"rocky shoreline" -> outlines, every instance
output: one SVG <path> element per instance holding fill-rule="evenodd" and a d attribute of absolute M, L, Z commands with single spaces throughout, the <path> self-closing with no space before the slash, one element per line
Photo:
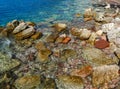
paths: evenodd
<path fill-rule="evenodd" d="M 120 89 L 120 73 L 119 69 L 120 65 L 120 35 L 119 37 L 120 31 L 120 14 L 118 10 L 113 8 L 101 9 L 97 8 L 93 9 L 89 8 L 85 10 L 83 17 L 84 21 L 80 22 L 60 23 L 56 23 L 46 27 L 45 26 L 37 25 L 33 22 L 29 22 L 14 20 L 10 22 L 4 27 L 0 27 L 0 46 L 1 44 L 0 51 L 0 89 Z"/>

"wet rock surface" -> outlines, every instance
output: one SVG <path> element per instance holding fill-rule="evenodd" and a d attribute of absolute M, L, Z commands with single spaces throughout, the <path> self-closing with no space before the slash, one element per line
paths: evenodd
<path fill-rule="evenodd" d="M 31 75 L 27 75 L 25 76 L 24 76 L 20 78 L 15 81 L 15 85 L 17 89 L 38 89 L 40 86 L 41 82 L 40 81 L 41 79 L 39 75 L 35 75 L 29 76 Z"/>
<path fill-rule="evenodd" d="M 2 73 L 10 70 L 20 65 L 20 61 L 19 61 L 16 59 L 12 59 L 7 55 L 4 54 L 0 52 L 0 73 Z"/>
<path fill-rule="evenodd" d="M 120 68 L 116 65 L 103 65 L 105 66 L 96 67 L 95 66 L 94 71 L 92 75 L 92 83 L 94 87 L 97 87 L 102 86 L 106 83 L 108 83 L 114 79 L 119 77 L 118 71 L 119 69 Z M 112 75 L 111 76 L 111 74 L 112 74 Z"/>
<path fill-rule="evenodd" d="M 56 79 L 58 89 L 83 89 L 84 85 L 83 83 L 84 83 L 81 77 L 73 76 L 61 75 L 63 76 L 58 76 L 57 81 Z"/>
<path fill-rule="evenodd" d="M 83 49 L 83 58 L 84 58 L 93 66 L 99 66 L 104 65 L 117 63 L 118 61 L 118 59 L 114 60 L 116 59 L 112 59 L 109 57 L 99 49 L 95 48 L 91 48 L 87 47 Z"/>
<path fill-rule="evenodd" d="M 44 23 L 36 24 L 32 22 L 28 22 L 15 20 L 9 23 L 4 27 L 0 27 L 0 84 L 0 88 L 3 89 L 115 89 L 119 88 L 120 83 L 119 70 L 120 63 L 119 42 L 119 31 L 120 25 L 119 12 L 113 8 L 98 8 L 92 9 L 94 8 L 88 8 L 83 16 L 84 21 L 79 19 L 73 21 L 64 23 L 65 22 Z M 78 16 L 81 14 L 77 14 Z"/>

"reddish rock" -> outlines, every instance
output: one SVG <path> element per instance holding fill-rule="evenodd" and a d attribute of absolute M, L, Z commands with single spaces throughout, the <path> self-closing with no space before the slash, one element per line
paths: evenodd
<path fill-rule="evenodd" d="M 75 76 L 86 77 L 91 74 L 93 70 L 92 66 L 88 65 L 86 66 L 84 66 L 80 69 L 76 69 L 71 72 L 71 75 Z"/>
<path fill-rule="evenodd" d="M 66 37 L 62 42 L 62 43 L 66 44 L 72 39 L 70 37 Z"/>
<path fill-rule="evenodd" d="M 105 49 L 103 48 L 109 47 L 109 42 L 103 39 L 98 39 L 100 40 L 95 41 L 95 47 L 101 49 Z"/>

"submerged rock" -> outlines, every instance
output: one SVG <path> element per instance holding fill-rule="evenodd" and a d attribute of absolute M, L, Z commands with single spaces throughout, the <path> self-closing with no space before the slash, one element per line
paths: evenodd
<path fill-rule="evenodd" d="M 84 82 L 82 78 L 77 76 L 76 76 L 63 75 L 59 76 L 58 77 L 56 80 L 57 88 L 60 89 L 83 89 L 84 85 Z"/>
<path fill-rule="evenodd" d="M 0 50 L 1 52 L 10 53 L 10 46 L 11 42 L 8 38 L 1 36 L 0 37 Z"/>
<path fill-rule="evenodd" d="M 46 48 L 47 49 L 42 49 L 38 51 L 37 58 L 39 61 L 43 63 L 48 62 L 49 57 L 52 52 L 48 49 Z"/>
<path fill-rule="evenodd" d="M 1 33 L 4 29 L 4 27 L 0 26 L 0 31 Z"/>
<path fill-rule="evenodd" d="M 64 49 L 61 53 L 61 58 L 60 56 L 61 60 L 65 60 L 64 61 L 71 57 L 73 58 L 74 57 L 77 55 L 76 51 L 71 49 Z"/>
<path fill-rule="evenodd" d="M 84 18 L 88 18 L 92 17 L 92 19 L 95 15 L 95 13 L 92 8 L 89 8 L 85 10 L 84 14 Z"/>
<path fill-rule="evenodd" d="M 11 59 L 8 55 L 2 54 L 0 51 L 0 73 L 2 73 L 10 70 L 20 65 L 20 61 L 19 61 L 16 59 Z"/>
<path fill-rule="evenodd" d="M 113 59 L 109 57 L 99 49 L 95 48 L 91 47 L 93 48 L 88 47 L 84 47 L 86 48 L 83 48 L 82 52 L 84 53 L 82 55 L 85 60 L 86 58 L 86 61 L 90 64 L 92 65 L 90 66 L 99 66 L 103 65 L 112 64 L 118 63 L 118 59 Z"/>
<path fill-rule="evenodd" d="M 18 78 L 15 82 L 15 87 L 18 89 L 39 89 L 40 87 L 41 81 L 40 83 L 41 79 L 39 75 L 27 75 L 25 76 L 24 76 L 20 78 Z"/>
<path fill-rule="evenodd" d="M 50 78 L 46 78 L 43 83 L 42 86 L 43 84 L 43 88 L 41 89 L 56 89 L 56 85 L 54 80 Z"/>
<path fill-rule="evenodd" d="M 46 46 L 44 42 L 40 41 L 41 42 L 36 43 L 35 47 L 37 50 L 41 50 L 46 49 Z"/>
<path fill-rule="evenodd" d="M 59 36 L 59 34 L 57 33 L 52 33 L 46 37 L 46 42 L 55 42 L 56 40 Z"/>
<path fill-rule="evenodd" d="M 108 83 L 112 81 L 114 79 L 119 77 L 118 70 L 119 72 L 119 66 L 115 65 L 105 65 L 103 66 L 95 67 L 92 75 L 92 83 L 94 87 L 97 87 L 102 86 L 106 83 Z"/>
<path fill-rule="evenodd" d="M 62 23 L 56 23 L 58 24 L 54 24 L 53 27 L 54 27 L 56 31 L 60 32 L 66 29 L 67 27 L 67 25 Z"/>

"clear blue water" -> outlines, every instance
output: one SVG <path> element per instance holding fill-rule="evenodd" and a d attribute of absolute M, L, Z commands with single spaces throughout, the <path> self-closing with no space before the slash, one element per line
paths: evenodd
<path fill-rule="evenodd" d="M 90 7 L 91 5 L 90 1 L 92 0 L 0 0 L 0 25 L 5 25 L 6 23 L 15 19 L 22 20 L 20 19 L 27 21 L 32 21 L 37 23 L 39 22 L 48 21 L 65 20 L 69 21 L 73 19 L 75 14 L 78 13 L 83 13 L 84 9 Z"/>

